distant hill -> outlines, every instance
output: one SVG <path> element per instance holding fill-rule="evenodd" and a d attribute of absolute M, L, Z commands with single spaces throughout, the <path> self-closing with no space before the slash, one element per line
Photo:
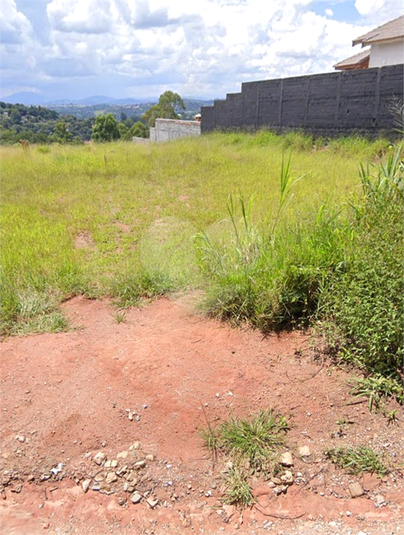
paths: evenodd
<path fill-rule="evenodd" d="M 129 106 L 129 113 L 132 113 L 132 106 L 138 106 L 134 111 L 136 115 L 141 114 L 158 101 L 158 97 L 142 98 L 123 98 L 117 99 L 101 95 L 92 96 L 82 99 L 64 99 L 52 100 L 37 93 L 33 92 L 20 92 L 1 99 L 4 102 L 12 104 L 35 105 L 45 106 L 55 110 L 64 115 L 68 113 L 81 118 L 95 116 L 102 112 L 108 113 L 110 111 L 116 115 L 120 110 L 115 109 L 115 114 L 109 107 L 121 108 Z M 186 115 L 194 113 L 199 113 L 201 106 L 213 104 L 213 101 L 206 101 L 201 99 L 189 98 L 183 98 L 186 109 Z M 84 107 L 94 107 L 94 109 L 82 110 L 75 109 Z M 125 113 L 127 111 L 121 110 Z"/>
<path fill-rule="evenodd" d="M 4 102 L 11 104 L 20 104 L 29 105 L 41 105 L 45 104 L 46 100 L 45 98 L 38 94 L 33 92 L 19 92 L 11 95 L 7 97 L 3 97 L 1 100 Z"/>
<path fill-rule="evenodd" d="M 93 118 L 102 114 L 112 113 L 116 117 L 118 121 L 125 120 L 124 116 L 134 118 L 135 121 L 140 120 L 141 116 L 157 101 L 136 102 L 135 99 L 127 99 L 116 100 L 111 99 L 109 103 L 105 102 L 92 104 L 87 104 L 83 101 L 79 101 L 66 103 L 53 103 L 47 104 L 47 107 L 57 112 L 61 115 L 71 115 L 79 119 Z M 188 99 L 184 98 L 183 100 L 186 108 L 183 114 L 184 119 L 192 119 L 196 113 L 200 113 L 201 106 L 214 104 L 213 101 L 209 101 L 194 99 Z M 92 99 L 84 99 L 88 102 Z"/>

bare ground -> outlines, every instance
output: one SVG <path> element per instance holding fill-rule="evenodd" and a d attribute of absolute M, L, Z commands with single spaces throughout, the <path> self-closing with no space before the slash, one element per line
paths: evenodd
<path fill-rule="evenodd" d="M 325 458 L 324 449 L 342 445 L 368 445 L 385 454 L 396 467 L 402 466 L 403 454 L 401 415 L 397 425 L 389 425 L 382 413 L 370 414 L 364 399 L 354 400 L 349 394 L 349 373 L 321 360 L 312 349 L 310 334 L 297 332 L 264 338 L 260 333 L 231 327 L 196 315 L 185 299 L 161 299 L 141 308 L 128 310 L 123 319 L 108 302 L 75 298 L 62 306 L 74 329 L 70 332 L 10 338 L 2 342 L 1 375 L 1 533 L 9 535 L 32 535 L 40 533 L 89 534 L 265 533 L 394 534 L 403 533 L 404 480 L 402 470 L 395 470 L 381 480 L 374 476 L 356 477 L 337 470 Z M 293 456 L 293 484 L 277 496 L 278 486 L 258 478 L 253 481 L 256 505 L 241 512 L 220 502 L 223 494 L 222 462 L 213 465 L 200 437 L 200 430 L 232 415 L 244 416 L 272 407 L 286 416 L 291 428 L 287 440 Z M 348 485 L 359 481 L 364 494 L 352 499 Z M 309 447 L 309 457 L 298 454 L 301 446 Z M 136 490 L 140 503 L 131 503 Z M 340 428 L 336 421 L 351 422 Z M 392 403 L 388 410 L 399 409 Z"/>

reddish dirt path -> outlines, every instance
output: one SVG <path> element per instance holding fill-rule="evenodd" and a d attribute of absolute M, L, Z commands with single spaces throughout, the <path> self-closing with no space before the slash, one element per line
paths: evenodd
<path fill-rule="evenodd" d="M 196 316 L 182 301 L 159 300 L 143 308 L 128 310 L 124 323 L 116 323 L 116 310 L 106 302 L 75 298 L 62 307 L 76 330 L 67 333 L 35 335 L 5 340 L 2 344 L 1 373 L 1 449 L 0 470 L 4 491 L 1 495 L 2 533 L 10 535 L 31 535 L 44 532 L 64 534 L 151 533 L 181 533 L 188 531 L 203 533 L 261 532 L 310 533 L 315 529 L 321 533 L 389 533 L 399 525 L 404 502 L 402 472 L 395 472 L 381 481 L 373 477 L 359 478 L 336 472 L 322 454 L 326 448 L 349 444 L 365 444 L 386 452 L 397 461 L 403 451 L 400 428 L 388 425 L 382 414 L 369 414 L 364 403 L 351 405 L 346 372 L 325 365 L 313 358 L 308 334 L 293 333 L 265 338 L 258 332 L 232 329 L 225 325 Z M 287 440 L 295 460 L 293 470 L 296 483 L 278 497 L 265 481 L 254 482 L 258 507 L 240 513 L 221 506 L 220 498 L 223 488 L 219 466 L 215 470 L 202 445 L 199 432 L 208 419 L 212 424 L 231 415 L 244 415 L 271 407 L 285 414 L 291 427 Z M 133 461 L 149 457 L 138 484 L 145 496 L 159 500 L 153 509 L 146 501 L 133 505 L 119 480 L 111 483 L 109 494 L 82 490 L 83 480 L 97 473 L 93 457 L 100 450 L 109 460 L 116 459 L 118 452 L 127 452 Z M 359 480 L 365 492 L 362 497 L 350 499 L 348 484 Z M 336 421 L 342 418 L 352 421 L 339 437 Z M 299 446 L 309 446 L 310 458 L 298 457 Z M 293 520 L 276 517 L 300 517 Z"/>

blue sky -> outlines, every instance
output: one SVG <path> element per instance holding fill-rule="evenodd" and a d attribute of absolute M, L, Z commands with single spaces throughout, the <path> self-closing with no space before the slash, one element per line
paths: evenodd
<path fill-rule="evenodd" d="M 140 0 L 2 0 L 0 15 L 1 68 L 0 98 L 18 92 L 32 91 L 48 100 L 65 99 L 79 99 L 94 95 L 104 95 L 115 98 L 155 98 L 167 89 L 180 93 L 183 97 L 222 98 L 229 92 L 240 92 L 241 82 L 332 71 L 335 63 L 360 51 L 359 47 L 352 48 L 352 39 L 404 13 L 403 0 Z"/>

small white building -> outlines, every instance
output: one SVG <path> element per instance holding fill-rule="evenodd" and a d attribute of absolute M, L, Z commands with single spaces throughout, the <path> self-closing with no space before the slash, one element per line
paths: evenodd
<path fill-rule="evenodd" d="M 363 51 L 334 65 L 335 70 L 350 70 L 377 67 L 381 67 L 389 65 L 404 64 L 404 15 L 378 27 L 371 31 L 353 40 L 353 46 L 360 44 L 364 47 L 370 47 Z"/>

